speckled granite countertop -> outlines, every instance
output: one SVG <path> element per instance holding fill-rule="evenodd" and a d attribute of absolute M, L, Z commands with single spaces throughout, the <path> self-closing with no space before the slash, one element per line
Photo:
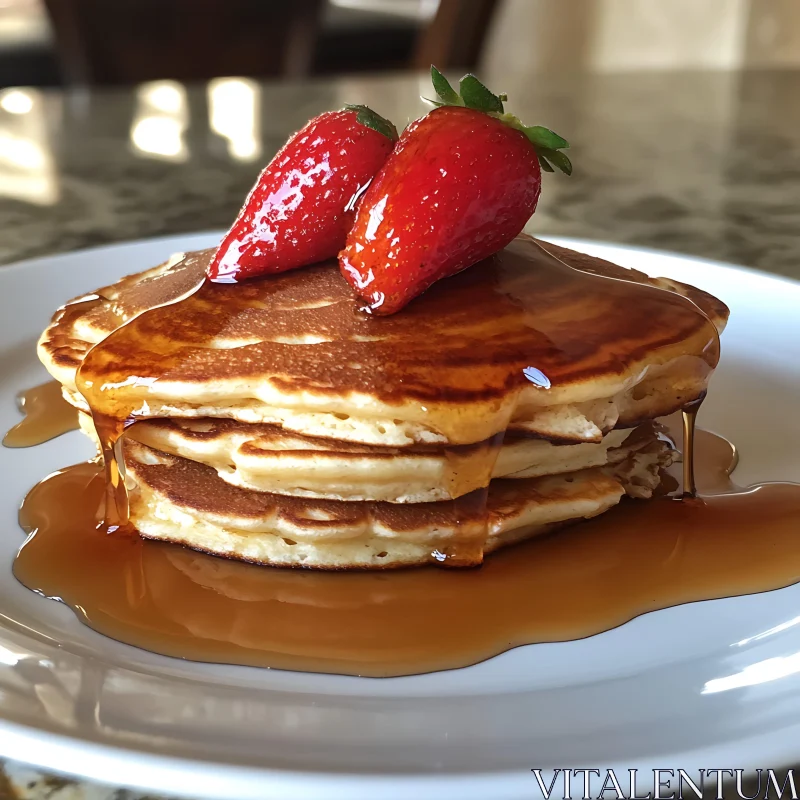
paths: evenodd
<path fill-rule="evenodd" d="M 487 81 L 510 94 L 509 106 L 529 122 L 543 121 L 569 138 L 576 167 L 574 177 L 548 176 L 534 226 L 539 232 L 609 240 L 674 250 L 800 276 L 800 102 L 800 72 L 775 73 L 698 73 L 546 78 L 487 76 Z M 0 103 L 0 130 L 14 145 L 0 147 L 0 263 L 114 241 L 228 226 L 259 169 L 290 134 L 316 112 L 348 102 L 365 102 L 394 119 L 398 127 L 424 111 L 418 95 L 428 89 L 425 78 L 395 76 L 388 78 L 352 78 L 293 85 L 225 83 L 210 87 L 147 86 L 116 93 L 26 94 Z"/>
<path fill-rule="evenodd" d="M 800 72 L 762 73 L 700 73 L 562 77 L 484 76 L 490 85 L 509 94 L 509 106 L 528 122 L 544 122 L 571 139 L 574 177 L 548 176 L 533 227 L 534 231 L 655 247 L 739 263 L 800 278 Z M 288 136 L 315 113 L 347 103 L 368 103 L 401 126 L 424 111 L 417 95 L 428 91 L 425 76 L 395 76 L 383 78 L 352 78 L 292 85 L 225 81 L 199 88 L 157 83 L 115 93 L 44 93 L 32 90 L 3 90 L 0 102 L 0 263 L 115 241 L 228 226 L 260 168 Z M 139 794 L 45 778 L 13 763 L 0 770 L 0 799 L 51 800 L 139 800 Z"/>

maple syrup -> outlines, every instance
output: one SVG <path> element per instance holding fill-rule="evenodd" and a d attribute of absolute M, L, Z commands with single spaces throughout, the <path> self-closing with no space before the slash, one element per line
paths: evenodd
<path fill-rule="evenodd" d="M 146 416 L 142 408 L 124 403 L 106 401 L 104 395 L 111 387 L 107 377 L 94 367 L 97 356 L 105 353 L 104 341 L 86 352 L 76 373 L 76 387 L 88 404 L 100 447 L 105 476 L 105 493 L 103 523 L 107 533 L 122 532 L 136 534 L 130 523 L 128 496 L 124 476 L 124 460 L 121 456 L 121 436 L 137 416 Z M 125 341 L 129 331 L 142 316 L 153 314 L 164 308 L 169 312 L 183 301 L 188 300 L 205 285 L 205 271 L 196 269 L 196 255 L 177 254 L 170 259 L 171 268 L 167 280 L 157 278 L 134 287 L 126 309 L 124 304 L 112 305 L 112 313 L 118 317 L 119 326 L 109 338 Z M 162 342 L 162 348 L 155 360 L 153 368 L 167 355 L 167 343 Z M 69 313 L 75 304 L 71 303 L 63 308 Z M 129 374 L 122 383 L 132 381 Z M 96 302 L 93 296 L 89 302 Z M 81 298 L 80 303 L 87 302 Z"/>
<path fill-rule="evenodd" d="M 443 570 L 432 567 L 381 572 L 335 573 L 267 568 L 219 559 L 170 544 L 97 531 L 96 510 L 105 490 L 101 467 L 92 463 L 67 468 L 43 480 L 26 498 L 19 519 L 30 535 L 14 565 L 14 575 L 29 588 L 67 603 L 86 624 L 112 638 L 163 654 L 194 660 L 372 676 L 403 675 L 469 665 L 522 644 L 575 639 L 608 630 L 641 614 L 677 604 L 775 589 L 800 581 L 800 485 L 775 483 L 737 489 L 728 478 L 736 453 L 726 440 L 699 430 L 696 444 L 697 498 L 686 500 L 663 497 L 647 501 L 626 500 L 603 515 L 546 537 L 515 545 L 490 556 L 479 570 Z"/>
<path fill-rule="evenodd" d="M 78 428 L 78 412 L 63 399 L 61 385 L 56 381 L 50 381 L 19 393 L 17 400 L 18 407 L 25 417 L 7 432 L 3 440 L 3 445 L 12 448 L 32 446 L 43 443 L 67 432 Z"/>
<path fill-rule="evenodd" d="M 682 409 L 682 431 L 683 453 L 683 497 L 692 498 L 696 496 L 695 463 L 694 450 L 696 419 L 697 414 L 705 396 L 705 394 L 698 399 L 693 401 Z"/>

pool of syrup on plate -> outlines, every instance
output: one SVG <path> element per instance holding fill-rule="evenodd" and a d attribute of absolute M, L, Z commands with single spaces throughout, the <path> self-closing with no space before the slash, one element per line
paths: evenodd
<path fill-rule="evenodd" d="M 29 447 L 51 439 L 78 427 L 78 411 L 62 399 L 60 383 L 54 381 L 50 381 L 20 393 L 17 399 L 18 408 L 24 413 L 23 419 L 9 430 L 4 437 L 2 443 L 7 447 Z"/>
<path fill-rule="evenodd" d="M 28 588 L 67 603 L 86 624 L 110 637 L 156 652 L 192 660 L 371 676 L 392 676 L 467 666 L 522 644 L 576 639 L 610 629 L 644 613 L 683 603 L 767 591 L 800 581 L 800 484 L 775 483 L 739 488 L 728 477 L 737 460 L 733 446 L 720 437 L 699 429 L 694 439 L 691 409 L 684 426 L 694 450 L 697 496 L 664 496 L 648 501 L 626 500 L 602 515 L 552 535 L 515 545 L 488 557 L 480 569 L 454 570 L 424 568 L 379 572 L 334 573 L 266 568 L 220 559 L 172 545 L 98 530 L 97 513 L 106 492 L 102 466 L 95 463 L 78 464 L 55 473 L 34 487 L 23 503 L 19 520 L 29 535 L 14 564 L 14 575 Z M 38 419 L 28 418 L 26 439 L 29 444 L 52 436 L 51 419 L 69 417 L 54 389 L 37 391 L 48 399 Z"/>

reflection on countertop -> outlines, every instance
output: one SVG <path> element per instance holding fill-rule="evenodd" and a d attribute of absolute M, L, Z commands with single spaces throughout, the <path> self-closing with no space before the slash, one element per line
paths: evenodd
<path fill-rule="evenodd" d="M 800 205 L 800 71 L 740 73 L 722 72 L 559 76 L 537 82 L 536 78 L 486 76 L 510 95 L 509 106 L 532 124 L 542 119 L 569 134 L 576 170 L 571 180 L 549 176 L 532 226 L 537 232 L 608 240 L 685 252 L 800 276 L 800 241 L 796 235 Z M 53 93 L 22 89 L 3 90 L 0 102 L 0 263 L 114 241 L 228 226 L 260 168 L 291 133 L 317 112 L 349 102 L 371 104 L 401 126 L 426 110 L 418 96 L 427 78 L 399 75 L 381 78 L 359 77 L 294 84 L 261 83 L 235 78 L 214 80 L 210 85 L 189 87 L 165 80 L 122 91 Z"/>
<path fill-rule="evenodd" d="M 44 99 L 41 92 L 33 89 L 12 88 L 0 91 L 0 197 L 23 202 L 38 207 L 56 204 L 59 199 L 58 177 L 55 170 Z"/>

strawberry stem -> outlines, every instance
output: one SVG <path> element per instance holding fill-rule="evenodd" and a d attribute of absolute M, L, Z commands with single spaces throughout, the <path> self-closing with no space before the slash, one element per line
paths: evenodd
<path fill-rule="evenodd" d="M 445 77 L 435 66 L 431 65 L 431 78 L 438 100 L 423 99 L 437 107 L 446 106 L 460 106 L 480 111 L 496 118 L 505 124 L 523 133 L 533 146 L 543 170 L 553 172 L 555 167 L 570 176 L 572 172 L 572 164 L 568 157 L 560 151 L 569 147 L 569 143 L 551 130 L 542 126 L 526 126 L 515 115 L 505 112 L 503 103 L 507 101 L 507 94 L 494 95 L 477 77 L 471 74 L 465 75 L 459 83 L 459 92 L 455 91 Z"/>

